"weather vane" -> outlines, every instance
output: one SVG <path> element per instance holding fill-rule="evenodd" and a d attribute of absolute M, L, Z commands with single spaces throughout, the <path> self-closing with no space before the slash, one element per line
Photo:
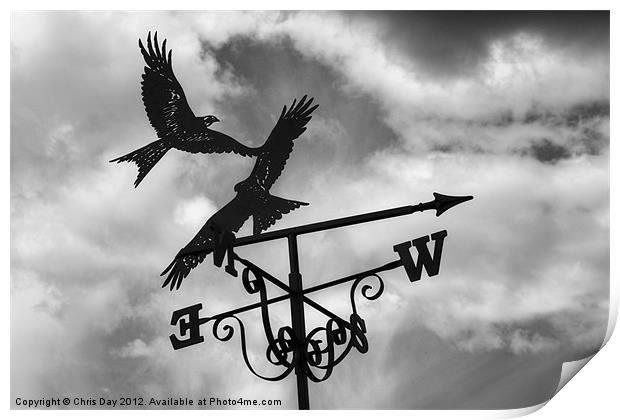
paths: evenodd
<path fill-rule="evenodd" d="M 282 380 L 294 371 L 297 379 L 298 409 L 309 409 L 308 381 L 321 382 L 329 379 L 335 366 L 342 362 L 353 348 L 364 354 L 368 351 L 367 326 L 358 311 L 357 300 L 360 295 L 367 300 L 375 300 L 382 295 L 385 285 L 379 273 L 403 266 L 410 282 L 421 280 L 423 268 L 430 277 L 438 274 L 447 230 L 443 230 L 395 245 L 396 259 L 383 265 L 304 289 L 300 270 L 297 240 L 302 235 L 431 210 L 438 216 L 457 204 L 473 199 L 473 196 L 451 196 L 435 193 L 432 201 L 262 233 L 291 211 L 309 204 L 270 195 L 269 191 L 282 172 L 296 139 L 304 132 L 313 112 L 318 106 L 305 96 L 298 102 L 294 100 L 290 107 L 284 107 L 275 126 L 263 145 L 257 148 L 247 147 L 228 136 L 208 127 L 219 120 L 214 116 L 196 117 L 189 106 L 182 88 L 172 71 L 172 51 L 166 52 L 166 40 L 159 46 L 156 32 L 153 41 L 149 32 L 146 49 L 140 40 L 139 46 L 146 63 L 142 80 L 142 96 L 148 118 L 160 139 L 111 162 L 131 161 L 137 164 L 139 171 L 135 183 L 136 187 L 169 149 L 174 148 L 193 153 L 213 153 L 232 152 L 257 158 L 249 177 L 234 186 L 235 197 L 211 217 L 189 243 L 181 249 L 161 275 L 166 277 L 162 287 L 177 289 L 193 269 L 212 252 L 214 265 L 221 268 L 226 258 L 225 271 L 233 277 L 240 276 L 235 263 L 242 265 L 241 279 L 246 292 L 259 297 L 259 302 L 210 316 L 201 316 L 201 302 L 172 312 L 171 325 L 178 328 L 178 333 L 169 336 L 173 348 L 177 350 L 204 342 L 201 326 L 212 322 L 212 333 L 219 341 L 229 341 L 238 331 L 243 359 L 251 372 L 260 378 L 270 381 Z M 256 264 L 237 255 L 236 248 L 279 239 L 287 240 L 290 269 L 287 283 L 270 274 Z M 247 353 L 245 327 L 238 314 L 259 309 L 267 343 L 266 360 L 281 370 L 276 376 L 263 376 L 251 364 Z M 344 283 L 351 283 L 349 298 L 352 311 L 346 320 L 310 298 L 313 293 Z M 291 323 L 273 331 L 270 316 L 270 304 L 290 300 Z M 306 332 L 305 307 L 310 307 L 327 317 L 327 323 Z M 253 224 L 253 235 L 238 238 L 234 235 L 251 216 Z M 274 297 L 267 296 L 266 281 L 276 286 L 284 293 Z M 431 254 L 429 241 L 435 243 Z"/>

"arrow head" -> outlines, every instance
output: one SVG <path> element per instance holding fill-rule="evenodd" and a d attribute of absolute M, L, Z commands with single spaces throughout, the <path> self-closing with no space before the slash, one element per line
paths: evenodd
<path fill-rule="evenodd" d="M 473 196 L 453 196 L 445 195 L 438 193 L 434 192 L 433 194 L 435 198 L 434 202 L 434 207 L 436 210 L 436 215 L 437 217 L 449 209 L 459 204 L 473 199 Z"/>

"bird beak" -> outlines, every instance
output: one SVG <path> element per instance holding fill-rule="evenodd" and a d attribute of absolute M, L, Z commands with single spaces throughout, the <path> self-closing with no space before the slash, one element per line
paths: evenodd
<path fill-rule="evenodd" d="M 214 122 L 220 122 L 220 120 L 216 117 L 214 117 Z"/>

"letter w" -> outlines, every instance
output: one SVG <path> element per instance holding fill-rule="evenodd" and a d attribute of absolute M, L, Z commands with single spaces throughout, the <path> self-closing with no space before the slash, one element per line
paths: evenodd
<path fill-rule="evenodd" d="M 393 246 L 394 251 L 398 253 L 408 276 L 411 282 L 415 282 L 421 278 L 422 271 L 422 267 L 424 267 L 429 277 L 437 275 L 439 272 L 440 263 L 444 239 L 447 235 L 447 231 L 444 230 L 434 233 L 430 236 L 435 242 L 433 256 L 431 256 L 427 246 L 429 239 L 428 235 Z M 418 260 L 414 261 L 410 251 L 411 245 L 416 247 L 418 254 Z"/>

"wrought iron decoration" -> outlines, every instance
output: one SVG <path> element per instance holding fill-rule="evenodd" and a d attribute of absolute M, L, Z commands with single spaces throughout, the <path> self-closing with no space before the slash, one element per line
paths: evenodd
<path fill-rule="evenodd" d="M 162 287 L 179 288 L 183 279 L 212 252 L 215 266 L 221 267 L 226 257 L 225 271 L 233 277 L 240 276 L 235 263 L 242 265 L 241 280 L 247 293 L 257 296 L 259 302 L 210 316 L 201 317 L 202 303 L 173 311 L 170 324 L 178 328 L 178 333 L 169 336 L 173 349 L 178 350 L 204 342 L 201 330 L 202 324 L 212 323 L 212 336 L 221 341 L 230 341 L 236 332 L 240 339 L 242 356 L 249 370 L 258 377 L 270 381 L 279 381 L 294 372 L 297 380 L 298 408 L 309 409 L 308 380 L 320 382 L 328 379 L 337 365 L 354 349 L 365 354 L 369 348 L 366 323 L 358 311 L 358 299 L 376 300 L 382 295 L 386 285 L 380 273 L 403 266 L 411 283 L 420 280 L 424 269 L 429 277 L 438 275 L 447 230 L 443 230 L 395 245 L 393 250 L 399 258 L 380 266 L 304 289 L 299 264 L 297 237 L 305 234 L 433 210 L 439 216 L 450 208 L 473 198 L 473 196 L 451 196 L 435 193 L 432 201 L 262 233 L 285 214 L 309 203 L 275 197 L 268 192 L 282 172 L 293 147 L 293 143 L 305 130 L 317 105 L 311 106 L 313 99 L 306 96 L 284 108 L 273 130 L 263 145 L 254 149 L 245 147 L 229 137 L 206 128 L 216 119 L 194 117 L 172 72 L 170 52 L 166 57 L 165 40 L 160 51 L 156 34 L 153 48 L 149 32 L 146 51 L 140 40 L 140 48 L 147 64 L 143 78 L 143 97 L 148 116 L 161 140 L 113 161 L 135 161 L 140 169 L 136 186 L 170 147 L 192 152 L 232 152 L 256 156 L 256 162 L 249 176 L 234 186 L 236 196 L 209 219 L 188 245 L 181 249 L 161 276 L 167 276 Z M 237 255 L 236 248 L 279 239 L 287 239 L 290 269 L 287 284 L 250 261 Z M 265 351 L 267 361 L 281 370 L 274 376 L 263 375 L 251 364 L 248 357 L 244 322 L 236 315 L 255 309 L 260 310 L 264 333 L 268 344 Z M 351 283 L 349 296 L 351 311 L 348 319 L 343 319 L 311 298 L 311 294 L 343 283 Z M 273 331 L 270 318 L 270 304 L 290 300 L 291 323 Z M 326 323 L 306 333 L 305 304 L 328 317 Z M 238 238 L 234 235 L 250 216 L 253 220 L 253 235 Z M 268 297 L 266 281 L 284 291 L 280 296 Z M 434 245 L 432 255 L 427 245 L 432 241 Z M 411 252 L 413 248 L 417 251 L 415 259 Z"/>
<path fill-rule="evenodd" d="M 437 217 L 453 206 L 472 199 L 472 196 L 456 197 L 435 193 L 433 201 L 289 228 L 235 239 L 233 243 L 228 245 L 228 261 L 227 272 L 236 277 L 235 261 L 244 266 L 241 277 L 243 285 L 248 293 L 258 295 L 259 302 L 211 316 L 201 317 L 202 303 L 173 311 L 171 325 L 178 326 L 180 337 L 172 333 L 169 338 L 175 350 L 201 343 L 205 340 L 200 331 L 202 325 L 211 322 L 213 336 L 220 341 L 229 341 L 238 330 L 243 358 L 249 370 L 260 378 L 271 381 L 281 380 L 294 371 L 297 377 L 299 409 L 309 409 L 307 379 L 318 383 L 329 378 L 335 366 L 339 364 L 353 348 L 364 354 L 370 349 L 366 336 L 366 324 L 356 308 L 360 296 L 368 300 L 378 299 L 383 293 L 385 285 L 380 273 L 403 266 L 410 281 L 415 282 L 421 278 L 423 267 L 429 276 L 438 275 L 446 230 L 395 245 L 393 249 L 398 255 L 397 259 L 381 266 L 308 288 L 303 290 L 299 268 L 297 245 L 297 237 L 306 234 L 430 210 L 436 210 Z M 288 239 L 290 267 L 288 285 L 255 264 L 239 256 L 234 248 L 278 239 Z M 267 339 L 266 357 L 271 364 L 283 368 L 280 374 L 270 377 L 258 373 L 249 360 L 246 349 L 245 327 L 238 314 L 260 308 L 264 332 Z M 311 299 L 308 295 L 338 285 L 351 282 L 350 295 L 351 313 L 347 321 Z M 291 303 L 291 326 L 282 326 L 275 334 L 272 328 L 269 315 L 269 305 L 289 299 Z M 324 314 L 328 319 L 325 325 L 305 333 L 304 304 Z M 265 285 L 266 280 L 286 292 L 280 296 L 268 298 Z M 430 240 L 435 241 L 432 256 L 427 246 Z M 415 261 L 411 254 L 412 246 L 417 250 L 418 257 Z M 206 248 L 198 252 L 208 252 L 214 250 Z"/>

